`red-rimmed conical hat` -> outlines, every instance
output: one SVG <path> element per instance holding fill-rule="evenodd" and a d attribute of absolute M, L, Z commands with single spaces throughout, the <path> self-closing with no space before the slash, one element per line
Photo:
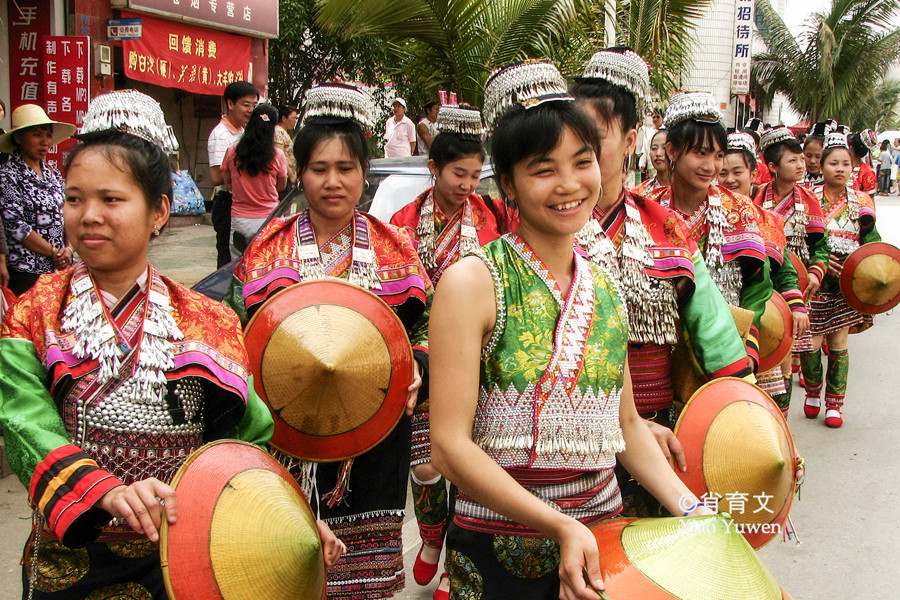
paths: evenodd
<path fill-rule="evenodd" d="M 860 247 L 848 256 L 844 263 L 840 279 L 840 288 L 846 302 L 857 311 L 867 314 L 880 314 L 896 306 L 900 300 L 900 249 L 890 244 L 879 242 L 871 242 Z"/>

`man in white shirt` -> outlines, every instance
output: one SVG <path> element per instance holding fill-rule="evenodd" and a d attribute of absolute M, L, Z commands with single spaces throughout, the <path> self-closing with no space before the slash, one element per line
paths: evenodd
<path fill-rule="evenodd" d="M 210 181 L 216 186 L 211 215 L 212 221 L 216 234 L 217 266 L 221 267 L 231 261 L 230 241 L 231 221 L 231 191 L 225 187 L 221 167 L 226 150 L 239 140 L 247 123 L 259 100 L 258 90 L 248 81 L 234 81 L 227 86 L 223 94 L 226 111 L 212 131 L 208 139 L 208 150 Z"/>
<path fill-rule="evenodd" d="M 406 101 L 400 97 L 396 97 L 392 103 L 393 115 L 386 121 L 384 153 L 386 158 L 412 156 L 416 146 L 416 133 L 415 126 L 411 119 L 405 115 L 406 107 Z"/>

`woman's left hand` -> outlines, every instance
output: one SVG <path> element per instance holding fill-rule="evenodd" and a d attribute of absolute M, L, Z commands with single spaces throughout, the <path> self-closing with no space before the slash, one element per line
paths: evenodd
<path fill-rule="evenodd" d="M 329 527 L 324 521 L 317 520 L 316 524 L 319 535 L 321 539 L 326 569 L 332 567 L 347 551 L 346 545 L 339 539 L 335 535 Z"/>
<path fill-rule="evenodd" d="M 408 395 L 405 413 L 406 411 L 407 416 L 412 416 L 417 402 L 418 395 L 418 391 L 421 387 L 423 382 L 422 379 L 419 364 L 414 358 L 413 360 L 414 371 L 413 376 L 413 380 L 408 388 Z"/>
<path fill-rule="evenodd" d="M 793 330 L 794 339 L 797 339 L 805 335 L 809 329 L 810 321 L 808 314 L 806 312 L 794 311 L 792 312 Z"/>
<path fill-rule="evenodd" d="M 837 279 L 840 279 L 842 272 L 842 263 L 835 255 L 831 254 L 829 258 L 828 273 Z"/>
<path fill-rule="evenodd" d="M 682 444 L 674 434 L 672 430 L 660 424 L 645 419 L 646 424 L 654 436 L 668 462 L 680 471 L 685 472 L 687 467 Z"/>
<path fill-rule="evenodd" d="M 56 250 L 53 256 L 54 267 L 58 270 L 62 270 L 71 266 L 74 255 L 73 251 L 70 247 L 66 246 Z"/>

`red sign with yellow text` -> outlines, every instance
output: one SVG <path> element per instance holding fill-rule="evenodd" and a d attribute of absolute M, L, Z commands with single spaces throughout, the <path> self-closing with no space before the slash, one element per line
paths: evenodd
<path fill-rule="evenodd" d="M 142 24 L 142 38 L 138 40 L 127 40 L 122 42 L 125 73 L 129 78 L 166 87 L 172 87 L 195 93 L 221 96 L 226 86 L 233 81 L 248 79 L 251 47 L 250 38 L 199 28 L 145 16 L 141 16 Z M 122 11 L 122 18 L 138 16 Z"/>

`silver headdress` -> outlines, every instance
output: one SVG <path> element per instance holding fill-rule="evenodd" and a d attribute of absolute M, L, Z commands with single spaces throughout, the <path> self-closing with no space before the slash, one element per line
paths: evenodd
<path fill-rule="evenodd" d="M 164 115 L 159 103 L 149 96 L 135 90 L 121 90 L 107 93 L 94 98 L 90 103 L 80 131 L 75 137 L 82 140 L 89 140 L 101 134 L 116 131 L 137 137 L 160 146 L 168 153 L 178 152 L 178 142 L 171 130 L 166 124 Z"/>
<path fill-rule="evenodd" d="M 779 126 L 765 131 L 761 136 L 759 148 L 760 152 L 765 152 L 766 149 L 772 146 L 786 141 L 790 139 L 796 139 L 795 137 L 787 127 Z"/>
<path fill-rule="evenodd" d="M 818 136 L 823 137 L 835 129 L 828 121 L 816 123 L 811 127 L 808 133 L 812 136 Z"/>
<path fill-rule="evenodd" d="M 438 94 L 442 100 L 436 123 L 436 127 L 440 133 L 456 133 L 480 137 L 484 132 L 480 111 L 476 107 L 466 104 L 457 104 L 455 94 L 446 95 L 443 91 Z"/>
<path fill-rule="evenodd" d="M 365 91 L 353 85 L 337 82 L 329 82 L 314 87 L 307 91 L 304 104 L 303 125 L 307 123 L 309 119 L 317 117 L 329 117 L 341 119 L 351 119 L 358 123 L 364 130 L 371 131 L 374 126 L 374 106 L 371 96 Z"/>
<path fill-rule="evenodd" d="M 746 150 L 752 155 L 756 156 L 756 145 L 753 136 L 748 133 L 742 132 L 728 134 L 727 141 L 727 150 Z"/>
<path fill-rule="evenodd" d="M 743 129 L 750 129 L 754 131 L 761 136 L 765 132 L 765 127 L 762 119 L 758 118 L 752 118 L 748 120 Z"/>
<path fill-rule="evenodd" d="M 721 123 L 721 112 L 712 94 L 707 92 L 681 92 L 671 98 L 664 120 L 664 125 L 670 130 L 676 125 L 688 119 L 708 123 Z"/>
<path fill-rule="evenodd" d="M 485 85 L 485 95 L 484 118 L 489 129 L 493 130 L 497 122 L 511 106 L 519 104 L 527 109 L 551 101 L 574 101 L 573 97 L 568 94 L 566 82 L 554 64 L 547 60 L 530 59 L 501 66 L 492 72 Z"/>
<path fill-rule="evenodd" d="M 834 131 L 826 134 L 823 148 L 825 149 L 835 147 L 840 147 L 849 149 L 847 134 L 839 131 Z"/>
<path fill-rule="evenodd" d="M 586 65 L 582 78 L 578 79 L 578 83 L 587 82 L 593 79 L 601 79 L 625 89 L 635 97 L 639 113 L 643 112 L 651 92 L 648 65 L 637 53 L 630 49 L 619 51 L 606 49 L 595 53 Z"/>

